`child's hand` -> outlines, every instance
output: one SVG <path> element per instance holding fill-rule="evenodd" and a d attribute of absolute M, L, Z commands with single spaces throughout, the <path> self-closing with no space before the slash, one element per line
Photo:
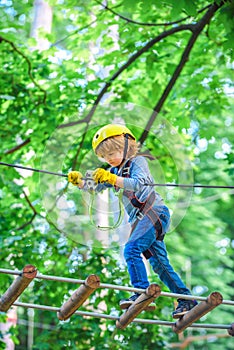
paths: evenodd
<path fill-rule="evenodd" d="M 96 183 L 101 183 L 106 182 L 114 186 L 116 184 L 117 176 L 118 175 L 112 174 L 112 173 L 101 168 L 97 168 L 93 173 L 93 178 Z"/>
<path fill-rule="evenodd" d="M 78 171 L 72 171 L 68 173 L 68 181 L 72 183 L 73 185 L 77 186 L 82 187 L 83 183 L 83 179 L 82 181 L 83 175 Z"/>

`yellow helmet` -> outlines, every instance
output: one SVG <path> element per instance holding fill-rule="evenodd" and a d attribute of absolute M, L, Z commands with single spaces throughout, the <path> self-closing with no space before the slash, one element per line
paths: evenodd
<path fill-rule="evenodd" d="M 106 140 L 108 138 L 121 135 L 125 135 L 127 134 L 131 136 L 134 140 L 136 139 L 134 135 L 132 133 L 126 126 L 119 124 L 108 124 L 101 128 L 97 131 L 93 138 L 92 145 L 94 151 L 95 151 L 102 141 Z"/>

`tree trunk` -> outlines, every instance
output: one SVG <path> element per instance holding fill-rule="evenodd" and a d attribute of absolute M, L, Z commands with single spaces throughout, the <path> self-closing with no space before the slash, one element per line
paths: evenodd
<path fill-rule="evenodd" d="M 34 3 L 34 16 L 31 28 L 31 31 L 30 36 L 36 39 L 37 41 L 37 45 L 32 49 L 36 50 L 37 49 L 41 51 L 48 49 L 50 45 L 49 41 L 45 38 L 44 39 L 44 34 L 47 33 L 51 33 L 52 23 L 52 10 L 51 6 L 49 6 L 47 2 L 43 0 L 35 0 Z"/>

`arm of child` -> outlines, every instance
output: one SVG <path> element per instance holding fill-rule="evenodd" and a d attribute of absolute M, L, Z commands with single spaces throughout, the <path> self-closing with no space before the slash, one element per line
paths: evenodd
<path fill-rule="evenodd" d="M 115 186 L 119 187 L 120 188 L 124 188 L 124 178 L 119 176 L 117 176 Z"/>
<path fill-rule="evenodd" d="M 119 176 L 111 172 L 101 168 L 96 169 L 93 174 L 93 178 L 96 183 L 107 183 L 120 188 L 124 188 L 130 191 L 137 191 L 143 186 L 147 183 L 153 183 L 153 179 L 150 173 L 147 162 L 143 156 L 135 158 L 132 162 L 131 173 L 131 177 L 125 177 Z"/>

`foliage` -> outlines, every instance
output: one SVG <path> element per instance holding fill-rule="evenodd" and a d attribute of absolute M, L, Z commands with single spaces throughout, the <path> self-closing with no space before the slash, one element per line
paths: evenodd
<path fill-rule="evenodd" d="M 6 323 L 8 322 L 7 315 L 5 312 L 0 312 L 0 349 L 3 350 L 8 348 L 5 341 L 6 339 L 7 338 L 13 342 L 17 344 L 18 344 L 17 334 L 17 330 L 16 327 L 12 326 L 8 327 L 10 326 Z"/>
<path fill-rule="evenodd" d="M 30 35 L 33 12 L 33 0 L 12 1 L 1 1 L 0 10 L 0 72 L 0 111 L 1 161 L 66 174 L 72 167 L 84 173 L 101 165 L 92 153 L 91 141 L 94 133 L 101 125 L 122 118 L 142 143 L 142 150 L 148 150 L 156 159 L 149 164 L 157 183 L 203 184 L 233 186 L 233 80 L 233 57 L 234 1 L 168 0 L 108 1 L 105 7 L 99 0 L 88 1 L 48 1 L 53 8 L 53 29 L 51 34 L 40 33 L 48 38 L 51 47 L 43 51 L 32 49 L 37 42 Z M 126 266 L 121 265 L 121 249 L 116 247 L 114 231 L 106 233 L 110 242 L 104 249 L 97 241 L 100 233 L 91 225 L 88 213 L 89 197 L 68 185 L 65 178 L 1 166 L 0 183 L 1 212 L 0 221 L 1 268 L 21 269 L 28 263 L 35 265 L 40 273 L 85 279 L 90 272 L 99 274 L 102 282 L 129 285 Z M 231 214 L 233 209 L 233 190 L 223 189 L 157 187 L 172 211 L 172 227 L 166 238 L 169 255 L 174 266 L 195 294 L 207 295 L 217 288 L 227 300 L 233 298 L 233 222 Z M 170 343 L 179 341 L 169 328 L 149 325 L 132 324 L 124 332 L 115 330 L 113 321 L 73 316 L 69 322 L 58 322 L 56 314 L 37 310 L 35 316 L 34 349 L 62 349 L 66 347 L 82 349 L 147 349 L 153 346 L 161 349 L 168 348 Z M 21 301 L 57 306 L 74 290 L 74 285 L 38 280 L 22 294 Z M 91 298 L 87 308 L 100 310 L 103 306 L 106 313 L 119 314 L 118 300 L 124 296 L 123 292 L 113 291 L 104 292 L 100 290 Z M 228 306 L 221 306 L 200 321 L 229 324 L 233 322 L 231 310 Z M 172 301 L 159 297 L 157 313 L 146 317 L 171 320 Z M 225 338 L 210 342 L 194 343 L 194 349 L 231 349 L 231 338 Z M 26 349 L 27 327 L 18 325 L 20 343 L 15 349 Z M 12 281 L 11 276 L 1 275 L 0 288 L 1 294 Z M 27 311 L 19 307 L 19 318 L 27 318 Z M 194 335 L 208 334 L 210 330 L 193 330 Z M 155 282 L 155 276 L 150 274 L 149 279 Z"/>
<path fill-rule="evenodd" d="M 3 350 L 6 348 L 6 345 L 4 341 L 3 340 L 3 336 L 4 336 L 1 330 L 0 333 L 0 349 Z M 0 321 L 1 323 L 5 323 L 6 321 L 6 315 L 5 313 L 1 313 L 0 316 Z"/>

